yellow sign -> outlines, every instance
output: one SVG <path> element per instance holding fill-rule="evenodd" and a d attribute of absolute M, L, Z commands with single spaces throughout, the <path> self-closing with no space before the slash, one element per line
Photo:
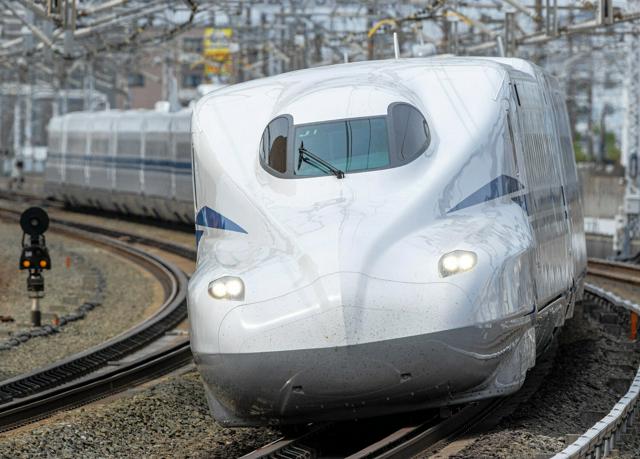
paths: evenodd
<path fill-rule="evenodd" d="M 207 62 L 205 66 L 205 73 L 207 76 L 218 75 L 231 75 L 231 56 L 230 47 L 233 31 L 231 28 L 214 28 L 210 27 L 205 29 L 204 34 L 204 46 L 203 53 Z"/>

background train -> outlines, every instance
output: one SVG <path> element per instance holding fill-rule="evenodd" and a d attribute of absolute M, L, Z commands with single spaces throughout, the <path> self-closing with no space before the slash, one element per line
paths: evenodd
<path fill-rule="evenodd" d="M 74 112 L 51 119 L 48 128 L 48 152 L 45 179 L 45 191 L 49 196 L 73 206 L 84 206 L 171 221 L 193 223 L 193 199 L 190 126 L 191 110 L 186 109 L 175 113 L 146 110 L 125 111 L 113 110 L 98 112 Z"/>
<path fill-rule="evenodd" d="M 348 419 L 457 403 L 512 393 L 522 385 L 528 371 L 582 296 L 586 259 L 581 202 L 566 106 L 557 81 L 538 67 L 518 59 L 436 58 L 361 62 L 303 70 L 232 86 L 204 97 L 197 103 L 192 120 L 198 262 L 189 286 L 190 341 L 214 417 L 224 425 L 250 425 Z"/>

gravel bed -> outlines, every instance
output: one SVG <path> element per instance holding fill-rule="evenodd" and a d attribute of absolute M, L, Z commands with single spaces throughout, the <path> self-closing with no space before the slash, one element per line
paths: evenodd
<path fill-rule="evenodd" d="M 8 378 L 42 366 L 102 342 L 128 329 L 145 317 L 147 308 L 161 300 L 163 291 L 155 279 L 129 261 L 96 247 L 48 232 L 46 236 L 52 260 L 52 270 L 44 272 L 46 296 L 40 301 L 43 314 L 43 325 L 52 320 L 51 314 L 62 316 L 73 313 L 85 302 L 94 298 L 98 283 L 104 283 L 104 298 L 101 305 L 87 312 L 85 318 L 65 325 L 56 333 L 46 336 L 37 336 L 15 347 L 0 351 L 0 380 Z M 13 322 L 0 322 L 0 344 L 30 328 L 30 302 L 26 290 L 26 271 L 18 271 L 18 264 L 22 233 L 17 223 L 0 221 L 0 316 L 13 317 Z M 69 256 L 70 267 L 65 266 Z"/>
<path fill-rule="evenodd" d="M 476 441 L 452 457 L 457 458 L 511 458 L 516 457 L 547 458 L 564 449 L 574 439 L 568 436 L 582 434 L 601 418 L 606 415 L 628 389 L 640 362 L 640 345 L 626 340 L 628 313 L 613 309 L 614 324 L 603 324 L 595 318 L 603 311 L 588 301 L 583 305 L 577 305 L 574 318 L 568 321 L 558 338 L 558 348 L 553 366 L 539 389 L 526 401 L 520 404 L 512 414 L 506 417 L 492 430 L 479 436 Z M 640 451 L 637 434 L 632 434 L 627 437 L 618 457 L 640 457 Z"/>
<path fill-rule="evenodd" d="M 127 394 L 112 401 L 63 413 L 27 432 L 0 434 L 0 458 L 43 458 L 48 457 L 75 458 L 138 457 L 151 458 L 162 457 L 183 458 L 236 458 L 281 436 L 277 431 L 265 428 L 225 428 L 220 426 L 211 418 L 205 399 L 202 383 L 198 374 L 193 371 L 186 374 L 172 377 L 154 386 L 143 389 L 133 395 Z"/>

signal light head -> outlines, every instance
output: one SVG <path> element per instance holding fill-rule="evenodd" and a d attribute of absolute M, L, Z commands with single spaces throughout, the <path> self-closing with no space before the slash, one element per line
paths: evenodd
<path fill-rule="evenodd" d="M 45 233 L 49 225 L 49 217 L 45 210 L 39 207 L 31 207 L 23 212 L 20 219 L 20 224 L 24 232 L 32 236 L 37 236 Z"/>
<path fill-rule="evenodd" d="M 47 266 L 47 261 L 45 260 L 40 260 L 39 265 L 42 268 L 46 268 Z"/>
<path fill-rule="evenodd" d="M 22 264 L 24 268 L 29 268 L 31 266 L 31 262 L 28 260 L 23 260 Z"/>

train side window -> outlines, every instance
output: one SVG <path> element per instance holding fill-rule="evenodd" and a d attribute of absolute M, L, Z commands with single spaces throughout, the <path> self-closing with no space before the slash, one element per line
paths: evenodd
<path fill-rule="evenodd" d="M 49 150 L 53 153 L 60 154 L 62 151 L 62 138 L 61 133 L 57 131 L 49 130 L 49 142 L 48 140 Z"/>
<path fill-rule="evenodd" d="M 67 148 L 69 153 L 73 154 L 82 155 L 86 155 L 86 136 L 83 132 L 69 131 L 67 141 Z"/>
<path fill-rule="evenodd" d="M 522 106 L 521 101 L 518 89 L 517 84 L 514 83 L 513 86 L 514 92 L 518 106 Z"/>
<path fill-rule="evenodd" d="M 192 148 L 190 139 L 186 135 L 183 140 L 182 136 L 176 143 L 176 159 L 181 160 L 188 161 L 191 154 L 191 150 Z"/>
<path fill-rule="evenodd" d="M 162 139 L 162 137 L 169 137 L 161 133 L 147 132 L 145 140 L 145 156 L 150 157 L 154 157 L 165 158 L 169 157 L 169 143 L 168 139 Z"/>
<path fill-rule="evenodd" d="M 118 135 L 117 146 L 117 155 L 121 155 L 140 156 L 140 138 L 139 134 L 135 133 L 123 133 Z"/>
<path fill-rule="evenodd" d="M 282 173 L 286 173 L 287 157 L 287 153 L 288 137 L 290 125 L 290 120 L 286 117 L 278 117 L 268 124 L 263 134 L 261 142 L 260 151 L 261 162 L 265 165 L 277 172 Z"/>
<path fill-rule="evenodd" d="M 108 155 L 109 145 L 109 140 L 106 133 L 103 132 L 93 131 L 91 135 L 91 153 L 95 155 Z"/>
<path fill-rule="evenodd" d="M 426 121 L 422 114 L 413 106 L 403 103 L 398 103 L 390 105 L 389 110 L 392 121 L 392 125 L 394 149 L 398 162 L 402 164 L 406 164 L 422 153 L 428 148 L 430 141 L 430 132 Z"/>

